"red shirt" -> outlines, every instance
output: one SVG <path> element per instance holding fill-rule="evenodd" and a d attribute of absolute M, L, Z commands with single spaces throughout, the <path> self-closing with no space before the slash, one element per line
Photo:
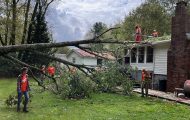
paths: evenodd
<path fill-rule="evenodd" d="M 21 91 L 23 92 L 27 91 L 28 82 L 27 75 L 25 73 L 23 76 L 22 74 L 21 83 Z"/>
<path fill-rule="evenodd" d="M 142 72 L 142 81 L 146 80 L 145 79 L 145 74 L 146 73 Z"/>
<path fill-rule="evenodd" d="M 141 32 L 141 28 L 140 27 L 136 28 L 136 29 L 135 33 L 136 31 L 135 40 L 137 42 L 141 42 L 142 37 Z"/>
<path fill-rule="evenodd" d="M 54 75 L 55 73 L 55 68 L 53 67 L 48 67 L 48 72 L 50 75 Z"/>

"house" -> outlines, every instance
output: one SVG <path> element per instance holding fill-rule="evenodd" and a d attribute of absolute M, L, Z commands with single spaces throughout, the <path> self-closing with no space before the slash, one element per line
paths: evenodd
<path fill-rule="evenodd" d="M 159 89 L 163 91 L 166 90 L 167 71 L 167 56 L 168 50 L 170 46 L 171 42 L 171 40 L 163 40 L 159 41 L 155 41 L 150 44 L 138 45 L 137 46 L 132 48 L 130 51 L 126 52 L 127 55 L 126 56 L 123 63 L 128 64 L 133 68 L 137 70 L 136 73 L 133 73 L 133 77 L 137 79 L 137 80 L 141 80 L 141 73 L 142 69 L 145 69 L 151 73 L 152 79 L 152 89 Z"/>
<path fill-rule="evenodd" d="M 73 49 L 71 50 L 70 50 L 68 54 L 66 56 L 68 61 L 76 64 L 84 65 L 92 67 L 96 67 L 98 65 L 103 65 L 104 61 L 103 58 L 95 56 L 96 55 L 91 54 L 80 49 Z M 112 61 L 116 59 L 115 58 L 111 53 L 103 53 L 101 54 L 97 54 Z"/>

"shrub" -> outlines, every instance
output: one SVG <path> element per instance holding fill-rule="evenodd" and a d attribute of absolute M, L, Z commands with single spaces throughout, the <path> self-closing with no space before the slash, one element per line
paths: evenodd
<path fill-rule="evenodd" d="M 100 71 L 95 71 L 95 75 L 94 80 L 98 85 L 98 89 L 103 92 L 116 92 L 116 87 L 120 86 L 124 89 L 123 90 L 122 92 L 126 94 L 131 94 L 132 88 L 132 82 L 130 74 L 131 68 L 130 68 L 127 66 L 123 66 L 118 63 L 107 63 L 105 68 L 98 70 Z"/>
<path fill-rule="evenodd" d="M 8 98 L 5 100 L 5 104 L 9 107 L 11 107 L 17 105 L 18 101 L 18 95 L 15 95 L 15 92 L 14 94 L 10 94 Z M 29 92 L 29 96 L 30 96 L 29 102 L 32 102 L 32 99 L 30 99 L 34 96 Z M 24 96 L 22 96 L 22 100 L 21 103 L 23 103 L 24 106 L 24 99 L 25 101 Z"/>
<path fill-rule="evenodd" d="M 66 70 L 65 69 L 61 69 L 60 76 L 61 77 L 57 78 L 56 79 L 58 86 L 58 92 L 57 90 L 58 95 L 60 95 L 63 99 L 67 98 L 82 99 L 80 98 L 90 97 L 90 94 L 95 90 L 96 84 L 86 76 L 78 71 L 74 74 L 72 74 Z M 50 84 L 52 88 L 52 85 L 55 87 L 55 84 Z M 54 89 L 50 89 L 52 90 Z"/>

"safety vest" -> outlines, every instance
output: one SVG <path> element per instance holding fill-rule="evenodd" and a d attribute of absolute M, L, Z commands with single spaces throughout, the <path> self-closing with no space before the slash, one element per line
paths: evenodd
<path fill-rule="evenodd" d="M 48 67 L 48 72 L 50 75 L 54 75 L 55 73 L 55 68 L 53 67 Z"/>

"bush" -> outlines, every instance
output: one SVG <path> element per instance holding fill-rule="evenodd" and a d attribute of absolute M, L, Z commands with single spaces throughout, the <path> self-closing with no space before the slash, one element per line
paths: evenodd
<path fill-rule="evenodd" d="M 81 99 L 86 97 L 90 97 L 90 94 L 95 90 L 96 86 L 96 84 L 86 76 L 78 71 L 74 74 L 72 74 L 66 70 L 62 69 L 60 73 L 60 77 L 56 79 L 58 85 L 58 89 L 57 93 L 64 99 L 68 98 Z"/>
<path fill-rule="evenodd" d="M 5 104 L 9 107 L 11 107 L 17 105 L 18 101 L 18 95 L 15 95 L 15 92 L 14 94 L 10 94 L 9 97 L 5 100 Z M 29 92 L 29 96 L 30 96 L 29 102 L 32 102 L 31 98 L 34 96 Z M 24 99 L 25 101 L 24 96 L 22 96 L 22 100 L 21 103 L 23 103 L 24 106 Z"/>
<path fill-rule="evenodd" d="M 100 71 L 95 71 L 95 75 L 94 80 L 98 85 L 98 89 L 103 92 L 116 92 L 116 87 L 120 86 L 124 89 L 123 90 L 122 92 L 126 94 L 131 94 L 132 90 L 132 82 L 130 74 L 131 69 L 129 67 L 120 65 L 121 64 L 115 63 L 107 63 L 106 66 L 106 68 L 102 69 L 98 70 Z"/>

